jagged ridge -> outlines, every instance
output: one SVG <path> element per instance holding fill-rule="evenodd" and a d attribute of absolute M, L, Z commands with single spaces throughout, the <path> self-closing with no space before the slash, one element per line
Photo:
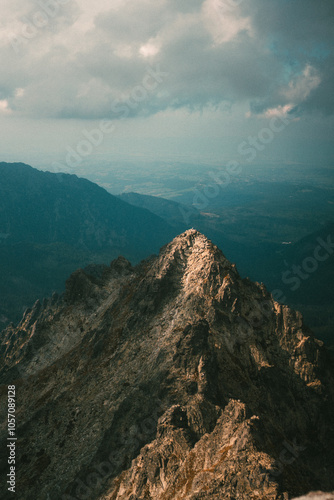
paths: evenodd
<path fill-rule="evenodd" d="M 134 268 L 122 257 L 108 267 L 75 272 L 68 280 L 65 295 L 37 304 L 26 313 L 18 328 L 10 327 L 5 332 L 1 349 L 4 360 L 1 373 L 3 383 L 13 383 L 15 376 L 19 394 L 17 415 L 21 454 L 20 490 L 25 498 L 57 500 L 61 498 L 116 499 L 246 498 L 286 500 L 291 495 L 299 495 L 314 489 L 333 489 L 333 372 L 327 351 L 304 325 L 300 314 L 275 302 L 263 285 L 241 279 L 236 269 L 212 243 L 195 230 L 188 230 L 163 248 L 158 257 L 152 257 Z"/>

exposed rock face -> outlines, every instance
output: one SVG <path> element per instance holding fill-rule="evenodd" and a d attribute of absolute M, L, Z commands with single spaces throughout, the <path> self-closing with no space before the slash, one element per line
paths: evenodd
<path fill-rule="evenodd" d="M 334 489 L 333 368 L 328 352 L 304 325 L 301 315 L 274 301 L 263 285 L 240 279 L 236 269 L 212 243 L 195 230 L 188 230 L 162 249 L 159 256 L 151 258 L 134 268 L 123 258 L 116 259 L 109 268 L 88 274 L 79 270 L 68 280 L 65 294 L 35 305 L 25 316 L 17 329 L 10 327 L 3 333 L 1 382 L 17 385 L 17 448 L 19 454 L 17 488 L 22 499 L 52 500 L 67 499 L 113 500 L 158 499 L 235 499 L 284 500 L 316 490 L 330 491 Z M 2 388 L 0 453 L 6 454 L 7 424 L 5 406 L 7 385 Z M 4 467 L 0 478 L 5 476 L 6 458 L 1 456 Z"/>

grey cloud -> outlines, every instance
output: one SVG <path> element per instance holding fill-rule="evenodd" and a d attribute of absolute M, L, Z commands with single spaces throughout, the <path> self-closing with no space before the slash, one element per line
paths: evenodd
<path fill-rule="evenodd" d="M 191 2 L 187 1 L 173 0 L 169 0 L 169 3 L 170 7 L 173 11 L 176 10 L 183 13 L 194 12 L 198 11 L 202 6 L 204 2 L 204 0 L 192 0 Z"/>
<path fill-rule="evenodd" d="M 136 2 L 138 3 L 128 3 L 126 7 L 122 10 L 112 10 L 107 14 L 102 14 L 96 17 L 95 25 L 97 30 L 102 30 L 107 38 L 118 43 L 123 42 L 131 43 L 140 41 L 144 42 L 149 38 L 157 35 L 162 28 L 173 19 L 173 12 L 165 8 L 163 4 L 156 2 L 155 6 L 149 3 Z"/>
<path fill-rule="evenodd" d="M 321 111 L 325 115 L 330 115 L 334 114 L 334 97 L 333 93 L 334 83 L 334 58 L 333 56 L 326 61 L 326 67 L 324 71 L 322 71 L 323 67 L 320 67 L 322 79 L 321 85 L 316 89 L 309 98 L 305 104 L 304 102 L 302 109 L 306 111 L 316 112 Z"/>
<path fill-rule="evenodd" d="M 265 0 L 256 0 L 252 5 L 245 3 L 245 7 L 248 12 L 252 10 L 253 22 L 256 30 L 266 43 L 271 46 L 275 57 L 286 67 L 298 73 L 308 64 L 317 70 L 321 81 L 320 85 L 310 93 L 309 97 L 297 105 L 296 114 L 302 114 L 306 112 L 320 112 L 324 114 L 334 114 L 334 107 L 333 94 L 330 89 L 334 87 L 333 54 L 334 34 L 333 30 L 334 20 L 334 3 L 326 0 L 296 0 L 292 2 L 285 0 L 276 0 L 269 2 Z M 277 91 L 263 98 L 262 104 L 253 102 L 253 107 L 265 108 L 266 102 L 270 105 L 284 104 L 284 101 Z"/>
<path fill-rule="evenodd" d="M 9 68 L 0 75 L 0 97 L 8 100 L 13 111 L 24 115 L 75 118 L 119 118 L 112 110 L 112 102 L 125 100 L 143 80 L 149 67 L 158 65 L 168 75 L 155 91 L 148 92 L 147 99 L 129 110 L 128 116 L 152 114 L 164 109 L 186 107 L 190 109 L 199 109 L 225 101 L 248 101 L 251 111 L 260 114 L 269 107 L 283 106 L 289 102 L 288 93 L 283 91 L 293 79 L 302 73 L 308 64 L 319 74 L 320 84 L 294 103 L 299 114 L 310 112 L 334 113 L 333 94 L 333 23 L 334 5 L 326 0 L 296 0 L 292 2 L 285 0 L 244 0 L 240 4 L 240 16 L 249 17 L 253 30 L 253 37 L 248 30 L 243 30 L 230 40 L 218 44 L 209 29 L 201 10 L 204 1 L 183 1 L 158 2 L 137 0 L 128 2 L 123 7 L 98 15 L 94 21 L 94 26 L 82 40 L 69 37 L 71 27 L 79 15 L 78 5 L 71 1 L 67 6 L 69 17 L 65 20 L 61 15 L 52 25 L 52 29 L 42 31 L 34 39 L 28 40 L 21 54 L 15 55 L 8 44 L 0 49 L 3 67 Z M 158 54 L 145 58 L 140 53 L 140 47 L 150 41 L 158 46 Z M 16 96 L 17 87 L 26 89 L 24 95 Z M 68 42 L 61 44 L 62 32 Z M 43 43 L 47 49 L 44 54 L 41 50 Z"/>
<path fill-rule="evenodd" d="M 299 51 L 300 47 L 306 48 L 310 48 L 311 44 L 320 42 L 322 43 L 329 41 L 332 45 L 333 37 L 333 29 L 334 3 L 327 0 L 272 0 L 269 2 L 265 0 L 255 0 L 252 2 L 244 0 L 243 5 L 246 12 L 252 15 L 253 21 L 261 34 L 272 38 L 277 37 L 282 44 L 289 47 L 290 51 Z"/>

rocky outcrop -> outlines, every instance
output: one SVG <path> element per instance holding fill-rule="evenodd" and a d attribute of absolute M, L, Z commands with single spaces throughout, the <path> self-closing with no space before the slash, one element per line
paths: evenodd
<path fill-rule="evenodd" d="M 134 268 L 123 258 L 114 261 L 108 269 L 77 271 L 69 279 L 64 296 L 38 304 L 25 315 L 18 328 L 10 327 L 3 333 L 1 382 L 17 386 L 17 446 L 20 451 L 18 485 L 21 500 L 88 499 L 92 500 L 177 499 L 234 499 L 285 500 L 317 490 L 330 491 L 334 488 L 333 370 L 330 355 L 304 324 L 300 314 L 275 302 L 263 285 L 241 279 L 236 269 L 212 243 L 195 230 L 188 230 L 163 248 L 158 257 L 152 257 Z M 1 410 L 1 454 L 6 448 L 6 412 Z M 1 394 L 5 401 L 7 389 L 4 384 Z"/>

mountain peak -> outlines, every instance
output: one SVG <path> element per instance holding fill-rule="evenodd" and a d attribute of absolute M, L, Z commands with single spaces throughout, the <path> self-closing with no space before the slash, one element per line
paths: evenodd
<path fill-rule="evenodd" d="M 224 262 L 227 266 L 228 261 L 220 249 L 215 245 L 202 233 L 195 229 L 190 229 L 176 237 L 162 249 L 170 253 L 180 251 L 189 256 L 193 254 L 199 258 L 204 260 L 208 258 L 221 262 Z"/>
<path fill-rule="evenodd" d="M 198 231 L 194 229 L 190 229 L 175 238 L 162 249 L 152 268 L 152 274 L 159 279 L 163 277 L 170 278 L 171 286 L 176 285 L 178 289 L 182 289 L 183 298 L 187 300 L 190 296 L 194 297 L 199 296 L 210 298 L 216 296 L 219 291 L 222 293 L 222 286 L 240 280 L 236 267 L 228 261 L 219 248 L 211 242 L 208 238 Z"/>
<path fill-rule="evenodd" d="M 187 230 L 181 234 L 175 237 L 167 246 L 174 246 L 180 244 L 181 246 L 192 247 L 194 246 L 196 242 L 200 242 L 204 246 L 210 246 L 214 247 L 211 241 L 204 235 L 199 231 L 193 228 Z"/>
<path fill-rule="evenodd" d="M 3 383 L 18 385 L 20 451 L 30 458 L 21 469 L 21 499 L 88 498 L 92 500 L 111 498 L 122 500 L 153 498 L 160 500 L 212 498 L 256 498 L 260 500 L 283 500 L 320 487 L 326 491 L 334 487 L 333 370 L 327 351 L 304 325 L 300 314 L 276 303 L 262 286 L 240 278 L 235 268 L 203 233 L 190 229 L 161 249 L 160 254 L 134 267 L 120 257 L 106 269 L 75 272 L 69 280 L 65 297 L 36 304 L 17 328 L 9 327 L 2 335 L 0 374 Z M 4 413 L 0 442 L 6 442 L 7 415 Z"/>
<path fill-rule="evenodd" d="M 235 265 L 231 265 L 219 248 L 211 242 L 208 238 L 198 231 L 194 229 L 190 229 L 176 237 L 168 244 L 161 249 L 158 259 L 158 266 L 161 266 L 163 262 L 165 266 L 170 264 L 172 261 L 183 264 L 182 268 L 191 267 L 195 270 L 197 269 L 198 271 L 215 262 L 224 268 L 229 269 L 235 269 Z"/>

